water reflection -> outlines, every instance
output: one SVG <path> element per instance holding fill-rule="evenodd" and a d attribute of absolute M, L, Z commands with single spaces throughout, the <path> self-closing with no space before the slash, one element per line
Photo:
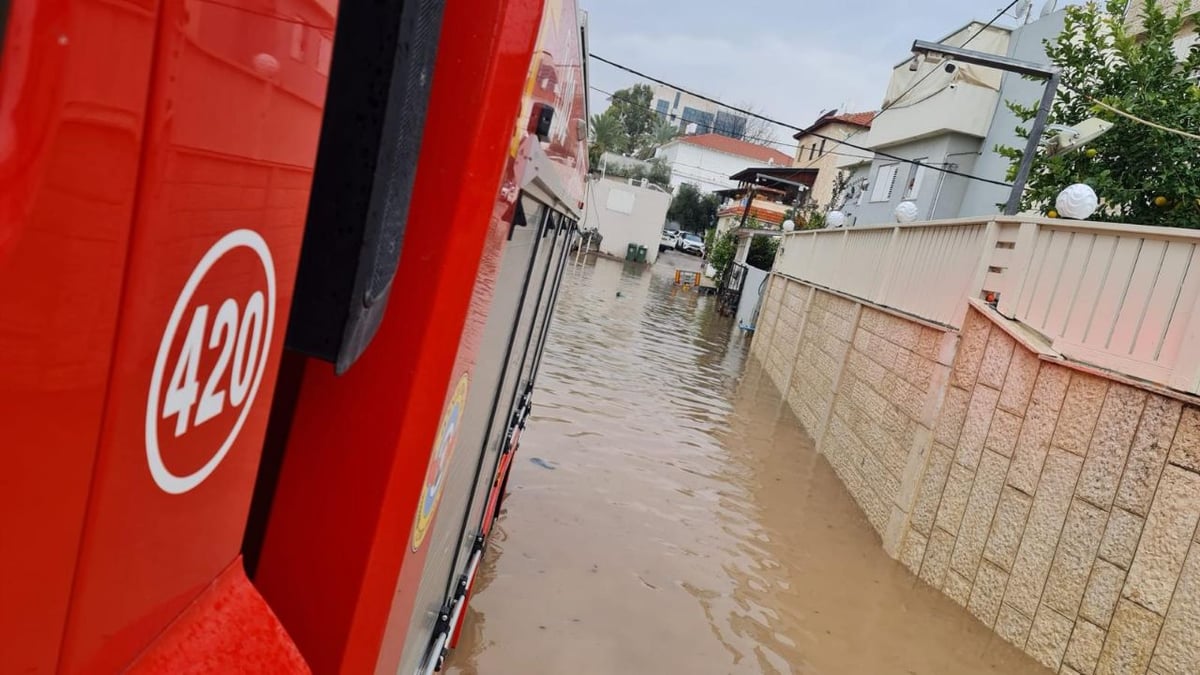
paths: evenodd
<path fill-rule="evenodd" d="M 1032 673 L 1045 672 L 942 595 L 923 585 L 883 553 L 877 537 L 759 369 L 747 360 L 748 342 L 730 321 L 717 316 L 713 301 L 672 286 L 674 267 L 697 268 L 695 259 L 670 254 L 649 271 L 611 261 L 581 262 L 568 268 L 541 376 L 535 408 L 510 485 L 511 495 L 485 562 L 458 650 L 451 657 L 449 672 L 463 675 L 525 673 Z"/>

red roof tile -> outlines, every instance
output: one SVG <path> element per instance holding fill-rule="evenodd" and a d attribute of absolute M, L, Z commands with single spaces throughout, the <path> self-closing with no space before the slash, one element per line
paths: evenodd
<path fill-rule="evenodd" d="M 798 139 L 805 135 L 830 124 L 841 123 L 869 129 L 874 119 L 878 113 L 874 111 L 852 113 L 834 114 L 828 113 L 821 117 L 808 128 L 793 135 L 793 138 Z"/>
<path fill-rule="evenodd" d="M 679 142 L 686 143 L 734 155 L 751 159 L 764 163 L 772 163 L 778 166 L 791 166 L 792 158 L 779 150 L 713 133 L 684 136 L 677 139 Z"/>
<path fill-rule="evenodd" d="M 870 127 L 877 113 L 873 111 L 850 113 L 836 115 L 831 118 L 831 121 L 835 121 L 863 127 Z"/>

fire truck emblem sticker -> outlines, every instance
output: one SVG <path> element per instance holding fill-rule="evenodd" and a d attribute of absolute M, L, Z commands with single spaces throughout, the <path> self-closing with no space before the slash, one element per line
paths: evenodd
<path fill-rule="evenodd" d="M 469 386 L 469 375 L 464 373 L 457 384 L 450 402 L 443 415 L 435 440 L 436 444 L 428 467 L 419 500 L 412 536 L 412 551 L 418 551 L 429 530 L 444 488 L 446 473 L 456 442 Z"/>
<path fill-rule="evenodd" d="M 150 473 L 157 486 L 169 494 L 184 494 L 205 481 L 224 459 L 244 426 L 265 371 L 276 310 L 276 283 L 273 259 L 265 240 L 253 230 L 241 229 L 227 233 L 208 250 L 193 270 L 179 295 L 162 336 L 149 385 L 145 423 L 145 449 Z M 187 475 L 176 475 L 166 465 L 160 437 L 160 423 L 177 439 L 188 439 L 188 434 L 224 412 L 226 405 L 238 412 L 237 419 L 222 440 L 212 442 L 212 453 L 200 468 Z M 193 297 L 208 273 L 226 254 L 241 249 L 248 249 L 261 264 L 266 288 L 240 289 L 215 307 L 205 304 L 193 307 Z M 204 382 L 199 381 L 200 364 L 205 348 L 218 353 Z M 180 350 L 172 350 L 179 330 L 186 331 Z"/>

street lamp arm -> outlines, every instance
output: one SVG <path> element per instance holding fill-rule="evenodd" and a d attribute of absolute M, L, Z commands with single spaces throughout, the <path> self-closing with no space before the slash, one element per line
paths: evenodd
<path fill-rule="evenodd" d="M 983 52 L 918 40 L 913 43 L 912 51 L 917 54 L 940 55 L 964 63 L 983 66 L 1043 79 L 1046 83 L 1038 110 L 1030 129 L 1026 146 L 1004 210 L 1005 216 L 1018 214 L 1022 195 L 1032 169 L 1032 164 L 1050 114 L 1060 80 L 1060 72 L 1058 68 Z"/>
<path fill-rule="evenodd" d="M 1016 73 L 1046 79 L 1059 72 L 1057 68 L 1049 66 L 998 55 L 920 40 L 915 40 L 911 51 L 918 54 L 925 54 L 931 56 L 941 55 L 963 63 L 985 66 Z"/>

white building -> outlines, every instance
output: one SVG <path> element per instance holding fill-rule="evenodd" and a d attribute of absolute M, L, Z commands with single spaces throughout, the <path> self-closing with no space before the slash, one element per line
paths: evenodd
<path fill-rule="evenodd" d="M 672 198 L 671 194 L 651 184 L 634 184 L 633 179 L 597 179 L 590 184 L 589 204 L 584 212 L 581 228 L 585 230 L 595 228 L 602 237 L 599 252 L 624 259 L 629 243 L 647 248 L 646 261 L 652 263 L 657 260 L 659 243 L 666 219 L 666 215 Z"/>
<path fill-rule="evenodd" d="M 851 224 L 864 225 L 894 222 L 894 210 L 902 200 L 916 202 L 921 220 L 959 216 L 968 179 L 929 167 L 947 168 L 959 174 L 972 174 L 999 104 L 1003 72 L 994 69 L 948 61 L 940 58 L 921 59 L 913 71 L 913 56 L 909 56 L 895 66 L 881 112 L 872 121 L 870 131 L 855 138 L 855 145 L 871 148 L 877 154 L 869 160 L 863 151 L 846 149 L 838 167 L 851 173 L 844 209 Z M 972 22 L 942 39 L 940 43 L 998 55 L 1008 55 L 1011 30 Z M 915 160 L 927 166 L 897 160 Z"/>
<path fill-rule="evenodd" d="M 716 134 L 681 136 L 657 149 L 656 156 L 666 161 L 672 172 L 670 183 L 673 190 L 683 183 L 690 183 L 696 186 L 703 192 L 708 193 L 737 187 L 737 182 L 728 178 L 749 166 L 791 166 L 792 157 L 776 149 L 739 140 Z"/>
<path fill-rule="evenodd" d="M 689 125 L 696 124 L 694 132 L 699 134 L 714 133 L 738 139 L 744 138 L 749 120 L 746 116 L 734 112 L 724 107 L 682 91 L 663 85 L 654 85 L 652 105 L 655 111 L 679 128 L 681 132 L 688 133 Z"/>

